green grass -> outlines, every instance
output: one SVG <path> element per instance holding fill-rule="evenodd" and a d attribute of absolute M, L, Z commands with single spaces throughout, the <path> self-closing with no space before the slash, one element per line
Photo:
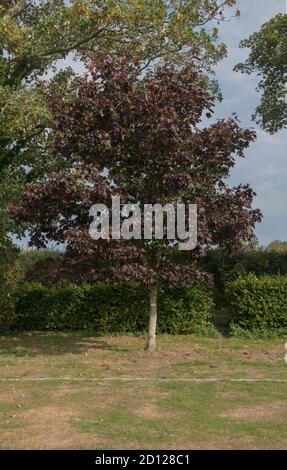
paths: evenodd
<path fill-rule="evenodd" d="M 160 449 L 186 448 L 191 449 L 286 449 L 287 435 L 286 420 L 287 414 L 287 367 L 284 362 L 284 342 L 278 339 L 266 340 L 254 340 L 243 338 L 199 338 L 192 336 L 171 336 L 163 335 L 158 338 L 158 351 L 150 355 L 143 352 L 144 338 L 131 336 L 99 337 L 78 333 L 32 333 L 0 337 L 0 449 L 117 449 L 121 448 Z"/>

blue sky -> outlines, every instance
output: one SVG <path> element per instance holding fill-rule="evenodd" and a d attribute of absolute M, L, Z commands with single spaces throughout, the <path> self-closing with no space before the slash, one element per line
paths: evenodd
<path fill-rule="evenodd" d="M 256 227 L 256 234 L 261 244 L 266 244 L 275 239 L 287 240 L 287 129 L 272 136 L 262 130 L 251 121 L 251 116 L 259 101 L 259 95 L 255 90 L 257 83 L 257 77 L 233 72 L 234 65 L 243 60 L 248 55 L 248 50 L 238 48 L 240 40 L 259 30 L 261 25 L 275 15 L 286 11 L 286 0 L 237 0 L 237 4 L 241 14 L 240 18 L 220 25 L 220 39 L 228 45 L 228 57 L 217 66 L 216 72 L 223 94 L 224 100 L 216 106 L 216 117 L 226 117 L 235 112 L 245 127 L 255 127 L 257 134 L 257 141 L 247 150 L 245 159 L 238 159 L 237 163 L 231 174 L 230 185 L 249 182 L 257 194 L 255 205 L 262 210 L 264 217 L 263 222 Z"/>

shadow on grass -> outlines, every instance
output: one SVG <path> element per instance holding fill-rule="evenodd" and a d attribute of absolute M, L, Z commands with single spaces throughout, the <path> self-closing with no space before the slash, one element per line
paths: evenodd
<path fill-rule="evenodd" d="M 124 348 L 119 348 L 109 343 L 100 336 L 98 336 L 94 333 L 62 333 L 38 332 L 20 333 L 14 332 L 0 336 L 0 358 L 4 355 L 13 355 L 16 357 L 31 357 L 40 355 L 43 356 L 55 356 L 65 354 L 82 354 L 91 349 L 108 350 L 113 350 L 115 351 L 124 350 Z"/>
<path fill-rule="evenodd" d="M 230 322 L 231 320 L 230 316 L 225 311 L 222 311 L 218 312 L 214 319 L 213 324 L 216 329 L 222 336 L 226 338 L 229 337 Z"/>

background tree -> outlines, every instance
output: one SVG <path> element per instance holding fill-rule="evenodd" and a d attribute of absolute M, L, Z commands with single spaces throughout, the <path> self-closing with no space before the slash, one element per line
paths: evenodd
<path fill-rule="evenodd" d="M 105 51 L 145 62 L 166 57 L 173 61 L 192 60 L 200 59 L 201 66 L 213 64 L 225 55 L 226 49 L 223 43 L 217 43 L 218 31 L 214 26 L 208 30 L 204 27 L 213 20 L 220 21 L 225 17 L 224 8 L 234 6 L 237 0 L 160 0 L 156 1 L 146 0 L 73 0 L 69 3 L 62 0 L 42 0 L 38 1 L 28 0 L 3 0 L 0 7 L 1 21 L 1 46 L 5 53 L 1 58 L 1 67 L 9 82 L 17 84 L 25 78 L 30 80 L 45 72 L 58 59 L 64 59 L 71 51 L 83 58 Z"/>
<path fill-rule="evenodd" d="M 76 80 L 77 97 L 69 101 L 58 94 L 54 97 L 52 110 L 61 135 L 54 150 L 57 157 L 66 159 L 68 170 L 48 175 L 44 180 L 28 185 L 22 194 L 19 206 L 11 206 L 9 212 L 18 224 L 30 224 L 31 243 L 39 248 L 47 246 L 48 239 L 66 244 L 66 264 L 78 274 L 79 281 L 127 282 L 132 280 L 148 286 L 150 294 L 150 323 L 147 350 L 155 349 L 156 301 L 158 287 L 162 285 L 174 286 L 187 285 L 207 276 L 199 269 L 198 259 L 206 245 L 211 243 L 236 248 L 244 240 L 252 240 L 254 224 L 261 219 L 260 211 L 252 208 L 253 192 L 248 185 L 228 188 L 224 181 L 234 164 L 236 155 L 243 156 L 244 150 L 255 137 L 254 132 L 240 127 L 235 119 L 221 120 L 204 129 L 201 124 L 201 116 L 211 116 L 214 99 L 209 92 L 206 78 L 190 65 L 180 69 L 172 65 L 164 65 L 140 78 L 138 65 L 116 60 L 108 56 L 99 58 L 89 67 L 89 74 Z M 179 239 L 147 240 L 93 240 L 89 234 L 89 208 L 96 203 L 105 203 L 111 210 L 111 197 L 120 194 L 122 201 L 141 205 L 159 203 L 163 205 L 176 202 L 198 204 L 198 244 L 188 257 L 177 250 Z"/>
<path fill-rule="evenodd" d="M 287 243 L 286 241 L 274 240 L 267 245 L 265 249 L 268 252 L 272 252 L 283 253 L 287 252 Z"/>
<path fill-rule="evenodd" d="M 249 55 L 245 63 L 240 63 L 234 69 L 248 74 L 255 73 L 260 77 L 259 84 L 257 90 L 262 94 L 260 103 L 253 117 L 262 128 L 271 133 L 275 133 L 281 129 L 287 127 L 287 56 L 286 52 L 287 48 L 287 14 L 280 14 L 264 24 L 260 30 L 241 42 L 240 46 L 251 49 Z"/>

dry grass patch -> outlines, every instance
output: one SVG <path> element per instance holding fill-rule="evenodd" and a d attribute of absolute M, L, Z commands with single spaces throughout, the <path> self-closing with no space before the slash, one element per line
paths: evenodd
<path fill-rule="evenodd" d="M 248 421 L 252 422 L 273 420 L 282 421 L 286 422 L 287 414 L 287 402 L 277 402 L 266 403 L 261 405 L 256 405 L 254 406 L 250 405 L 237 407 L 219 415 L 222 417 Z"/>
<path fill-rule="evenodd" d="M 100 447 L 104 445 L 105 441 L 94 433 L 92 434 L 79 434 L 72 424 L 81 414 L 80 407 L 60 406 L 48 405 L 48 406 L 27 410 L 17 415 L 17 419 L 22 422 L 21 430 L 23 431 L 19 434 L 19 428 L 10 430 L 2 437 L 2 447 L 5 442 L 5 448 L 10 449 L 35 449 L 39 450 L 52 449 L 57 450 L 77 448 L 82 446 L 94 448 Z"/>

